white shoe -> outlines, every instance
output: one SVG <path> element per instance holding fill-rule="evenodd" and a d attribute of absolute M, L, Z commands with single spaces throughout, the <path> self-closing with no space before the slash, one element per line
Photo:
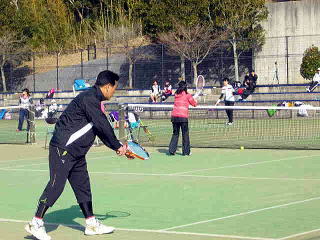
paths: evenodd
<path fill-rule="evenodd" d="M 46 232 L 43 221 L 40 219 L 33 218 L 31 222 L 30 222 L 25 226 L 25 230 L 39 240 L 51 240 L 51 238 Z"/>
<path fill-rule="evenodd" d="M 309 87 L 306 88 L 307 92 L 311 92 L 310 91 Z"/>
<path fill-rule="evenodd" d="M 94 218 L 91 219 L 86 221 L 87 222 L 85 230 L 85 235 L 96 235 L 112 233 L 115 229 L 114 227 L 107 226 L 102 224 L 98 219 Z"/>
<path fill-rule="evenodd" d="M 227 122 L 226 125 L 233 125 L 233 122 Z"/>

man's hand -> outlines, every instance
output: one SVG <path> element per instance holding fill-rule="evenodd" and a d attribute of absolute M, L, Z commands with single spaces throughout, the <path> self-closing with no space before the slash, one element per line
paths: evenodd
<path fill-rule="evenodd" d="M 120 156 L 124 156 L 126 153 L 127 149 L 127 145 L 123 145 L 115 152 Z"/>

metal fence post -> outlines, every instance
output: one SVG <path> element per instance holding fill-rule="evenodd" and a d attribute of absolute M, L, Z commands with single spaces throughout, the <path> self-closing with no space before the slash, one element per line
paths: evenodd
<path fill-rule="evenodd" d="M 288 41 L 288 37 L 290 36 L 285 36 L 286 44 L 286 71 L 287 75 L 286 73 L 287 77 L 286 75 L 287 79 L 287 84 L 289 84 L 289 56 Z"/>
<path fill-rule="evenodd" d="M 80 50 L 81 56 L 81 77 L 83 80 L 83 49 Z"/>
<path fill-rule="evenodd" d="M 127 140 L 125 134 L 125 116 L 126 106 L 124 105 L 119 105 L 119 139 L 121 142 L 125 142 Z"/>
<path fill-rule="evenodd" d="M 34 106 L 30 106 L 29 109 L 28 119 L 30 126 L 29 130 L 27 134 L 27 143 L 33 144 L 36 143 L 36 139 L 35 126 L 35 108 Z"/>
<path fill-rule="evenodd" d="M 57 90 L 59 90 L 59 54 L 57 51 L 56 56 L 56 82 Z"/>
<path fill-rule="evenodd" d="M 35 66 L 35 54 L 33 51 L 32 58 L 33 72 L 32 76 L 33 74 L 33 90 L 35 93 L 36 89 L 35 76 L 36 67 Z"/>

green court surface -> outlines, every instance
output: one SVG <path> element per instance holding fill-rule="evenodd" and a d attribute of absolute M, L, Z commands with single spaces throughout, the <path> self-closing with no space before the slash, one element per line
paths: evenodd
<path fill-rule="evenodd" d="M 69 185 L 54 206 L 48 210 L 45 220 L 48 233 L 54 239 L 81 239 L 142 240 L 156 239 L 167 240 L 240 239 L 277 239 L 281 240 L 318 239 L 320 226 L 319 213 L 320 207 L 320 150 L 300 150 L 224 149 L 192 148 L 193 155 L 186 157 L 179 154 L 168 156 L 164 147 L 148 148 L 152 158 L 146 161 L 136 160 L 126 160 L 103 146 L 92 148 L 87 157 L 92 186 L 94 207 L 95 213 L 103 223 L 116 227 L 116 231 L 109 235 L 88 237 L 83 235 L 84 220 Z M 24 225 L 34 214 L 38 199 L 48 180 L 47 151 L 42 142 L 34 145 L 0 145 L 0 187 L 1 191 L 0 206 L 0 239 L 35 239 L 23 230 Z"/>

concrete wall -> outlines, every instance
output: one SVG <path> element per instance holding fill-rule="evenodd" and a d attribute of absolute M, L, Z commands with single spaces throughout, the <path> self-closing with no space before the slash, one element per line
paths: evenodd
<path fill-rule="evenodd" d="M 320 47 L 320 0 L 301 0 L 301 1 L 270 3 L 267 4 L 269 12 L 269 18 L 263 25 L 266 31 L 266 42 L 261 52 L 255 54 L 255 69 L 259 76 L 259 83 L 268 84 L 276 84 L 278 81 L 275 77 L 276 66 L 274 62 L 277 62 L 278 74 L 279 78 L 279 83 L 305 83 L 306 81 L 300 76 L 300 66 L 305 49 L 313 45 Z"/>

